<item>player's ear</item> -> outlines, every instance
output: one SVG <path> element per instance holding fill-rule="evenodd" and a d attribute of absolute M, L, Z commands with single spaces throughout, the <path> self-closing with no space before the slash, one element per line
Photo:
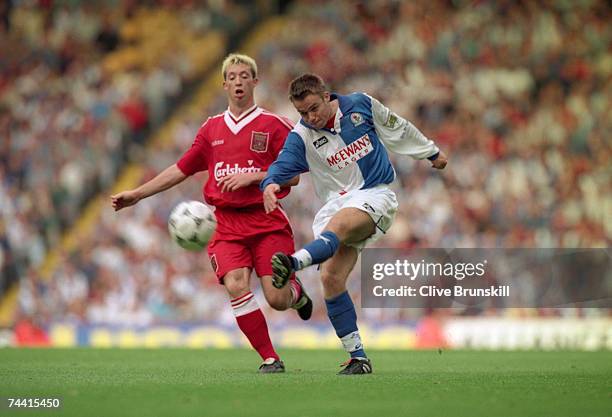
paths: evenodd
<path fill-rule="evenodd" d="M 330 100 L 330 93 L 327 91 L 326 91 L 322 93 L 322 97 L 325 102 L 329 102 Z"/>
<path fill-rule="evenodd" d="M 256 76 L 253 80 L 253 84 L 256 85 L 258 84 L 259 80 Z"/>

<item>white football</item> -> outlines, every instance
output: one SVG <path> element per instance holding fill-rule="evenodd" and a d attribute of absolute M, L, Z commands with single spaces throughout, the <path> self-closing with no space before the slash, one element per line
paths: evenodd
<path fill-rule="evenodd" d="M 209 242 L 216 228 L 217 222 L 215 214 L 207 205 L 197 201 L 186 201 L 178 204 L 172 211 L 169 217 L 168 224 L 168 228 L 171 236 L 182 248 L 193 251 L 202 250 Z"/>

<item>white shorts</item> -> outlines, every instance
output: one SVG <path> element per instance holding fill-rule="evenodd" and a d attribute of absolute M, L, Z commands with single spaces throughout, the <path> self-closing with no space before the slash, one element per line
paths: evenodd
<path fill-rule="evenodd" d="M 398 209 L 398 203 L 394 192 L 385 185 L 369 189 L 354 190 L 330 200 L 319 210 L 314 219 L 312 228 L 315 239 L 318 238 L 333 216 L 343 208 L 356 208 L 369 214 L 376 224 L 376 230 L 374 234 L 368 238 L 360 242 L 348 245 L 362 250 L 365 246 L 374 242 L 384 235 L 391 225 Z"/>

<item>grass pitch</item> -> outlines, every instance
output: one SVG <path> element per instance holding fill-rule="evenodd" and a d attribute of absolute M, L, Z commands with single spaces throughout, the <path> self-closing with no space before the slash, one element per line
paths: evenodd
<path fill-rule="evenodd" d="M 62 397 L 62 408 L 58 410 L 8 410 L 4 399 L 0 415 L 89 416 L 375 416 L 609 416 L 612 411 L 612 352 L 483 352 L 461 351 L 370 351 L 375 373 L 367 376 L 341 377 L 335 375 L 345 357 L 341 350 L 280 350 L 287 367 L 287 374 L 262 376 L 256 373 L 260 358 L 249 350 L 198 350 L 176 349 L 147 350 L 83 349 L 2 349 L 0 353 L 0 397 Z"/>

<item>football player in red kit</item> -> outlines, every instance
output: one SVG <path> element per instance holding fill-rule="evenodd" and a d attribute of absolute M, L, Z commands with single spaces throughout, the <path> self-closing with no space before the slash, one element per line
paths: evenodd
<path fill-rule="evenodd" d="M 247 55 L 231 54 L 224 60 L 222 67 L 224 89 L 228 98 L 229 106 L 225 112 L 209 118 L 200 128 L 190 149 L 186 151 L 176 164 L 171 165 L 154 178 L 134 189 L 121 192 L 111 197 L 113 207 L 116 211 L 135 204 L 140 200 L 175 186 L 190 176 L 200 171 L 209 170 L 209 177 L 203 188 L 204 200 L 214 206 L 218 223 L 216 231 L 208 247 L 208 254 L 219 281 L 227 290 L 238 325 L 263 360 L 259 372 L 266 373 L 284 372 L 284 366 L 270 340 L 266 321 L 249 286 L 252 268 L 260 278 L 266 300 L 276 310 L 295 308 L 302 319 L 307 320 L 312 315 L 312 302 L 295 276 L 288 286 L 277 290 L 272 283 L 272 270 L 269 259 L 278 251 L 294 253 L 293 233 L 287 217 L 280 207 L 270 215 L 266 215 L 263 205 L 263 196 L 258 186 L 266 174 L 267 168 L 276 158 L 293 126 L 291 122 L 257 106 L 254 101 L 254 89 L 258 82 L 256 62 Z M 291 186 L 298 183 L 297 177 L 286 184 L 279 196 L 287 196 Z"/>

